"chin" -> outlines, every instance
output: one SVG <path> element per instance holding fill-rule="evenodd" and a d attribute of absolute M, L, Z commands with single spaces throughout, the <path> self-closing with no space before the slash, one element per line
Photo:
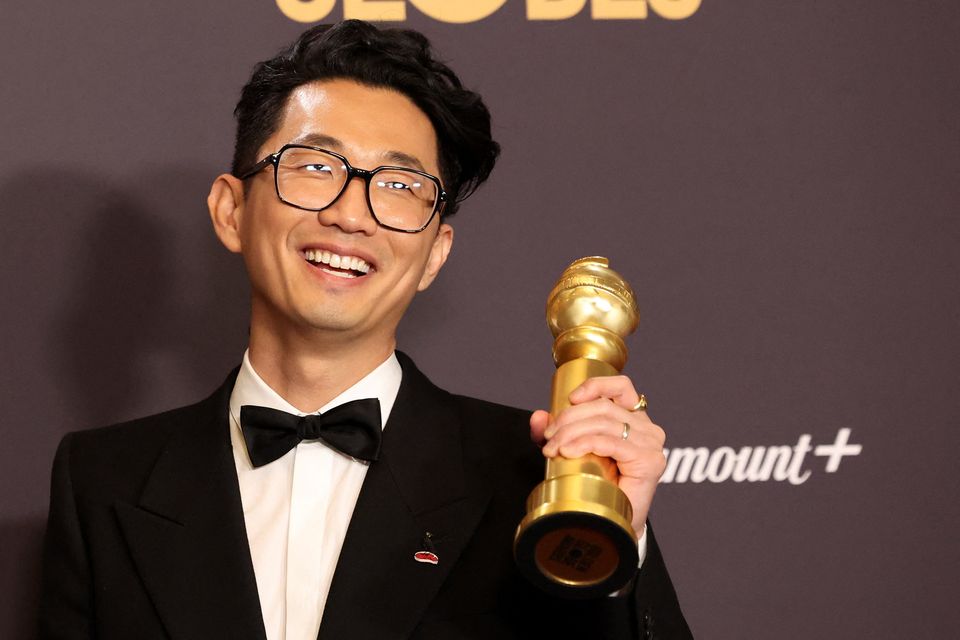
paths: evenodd
<path fill-rule="evenodd" d="M 350 331 L 358 328 L 363 318 L 362 314 L 347 313 L 343 311 L 326 308 L 310 310 L 302 314 L 297 323 L 303 327 L 318 331 Z"/>

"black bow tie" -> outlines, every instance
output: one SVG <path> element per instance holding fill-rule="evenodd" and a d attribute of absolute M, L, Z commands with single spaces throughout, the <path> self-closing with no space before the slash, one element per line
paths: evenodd
<path fill-rule="evenodd" d="M 379 399 L 369 398 L 348 402 L 324 413 L 299 416 L 266 407 L 247 405 L 241 407 L 240 423 L 250 459 L 254 467 L 265 465 L 283 456 L 303 440 L 321 440 L 334 449 L 354 458 L 367 461 L 375 461 L 379 455 L 382 431 Z"/>

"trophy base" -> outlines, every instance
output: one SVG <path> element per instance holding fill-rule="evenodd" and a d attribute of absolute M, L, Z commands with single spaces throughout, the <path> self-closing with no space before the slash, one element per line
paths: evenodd
<path fill-rule="evenodd" d="M 623 588 L 636 574 L 638 562 L 637 538 L 631 524 L 632 510 L 626 495 L 610 481 L 591 475 L 568 475 L 547 479 L 534 489 L 527 501 L 528 512 L 518 527 L 514 545 L 514 555 L 519 568 L 526 578 L 549 594 L 563 598 L 580 599 L 603 597 Z"/>

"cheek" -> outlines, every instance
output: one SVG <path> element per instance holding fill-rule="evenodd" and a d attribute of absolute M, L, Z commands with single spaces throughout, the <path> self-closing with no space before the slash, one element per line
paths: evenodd
<path fill-rule="evenodd" d="M 261 279 L 268 277 L 275 272 L 287 251 L 286 243 L 290 233 L 280 222 L 262 214 L 257 220 L 250 220 L 241 230 L 244 260 L 252 278 Z"/>
<path fill-rule="evenodd" d="M 429 258 L 431 245 L 423 242 L 417 242 L 403 247 L 395 252 L 398 257 L 398 262 L 403 265 L 402 281 L 410 286 L 417 286 L 422 276 L 426 264 Z M 403 250 L 403 254 L 398 252 Z"/>

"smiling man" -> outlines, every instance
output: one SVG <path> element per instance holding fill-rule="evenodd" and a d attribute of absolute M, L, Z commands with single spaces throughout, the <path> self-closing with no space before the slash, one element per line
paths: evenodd
<path fill-rule="evenodd" d="M 415 293 L 428 287 L 444 264 L 453 242 L 453 229 L 439 219 L 447 197 L 441 186 L 437 137 L 429 118 L 409 98 L 393 89 L 363 84 L 351 79 L 335 78 L 307 83 L 293 89 L 277 120 L 277 128 L 257 149 L 271 154 L 248 170 L 246 158 L 240 158 L 234 170 L 247 180 L 226 174 L 215 181 L 208 201 L 215 229 L 225 247 L 243 255 L 252 286 L 250 359 L 256 372 L 279 394 L 301 410 L 314 411 L 393 355 L 396 328 Z M 352 179 L 353 167 L 391 167 Z"/>
<path fill-rule="evenodd" d="M 227 249 L 242 255 L 252 287 L 249 347 L 240 366 L 212 396 L 197 404 L 129 423 L 65 436 L 55 462 L 45 561 L 41 622 L 42 638 L 217 638 L 271 640 L 434 638 L 686 638 L 690 636 L 646 518 L 663 464 L 663 433 L 637 406 L 639 395 L 626 377 L 591 379 L 571 396 L 574 406 L 554 418 L 449 394 L 430 383 L 396 347 L 396 329 L 412 299 L 434 281 L 454 245 L 449 217 L 491 171 L 500 147 L 491 139 L 488 109 L 434 56 L 422 35 L 349 22 L 309 30 L 286 51 L 258 66 L 237 107 L 238 129 L 233 171 L 216 178 L 207 199 L 215 232 Z M 578 456 L 588 452 L 614 457 L 622 474 L 620 485 L 632 502 L 642 561 L 629 589 L 596 601 L 557 602 L 519 578 L 510 554 L 513 531 L 523 515 L 525 494 L 542 478 L 543 455 Z"/>

